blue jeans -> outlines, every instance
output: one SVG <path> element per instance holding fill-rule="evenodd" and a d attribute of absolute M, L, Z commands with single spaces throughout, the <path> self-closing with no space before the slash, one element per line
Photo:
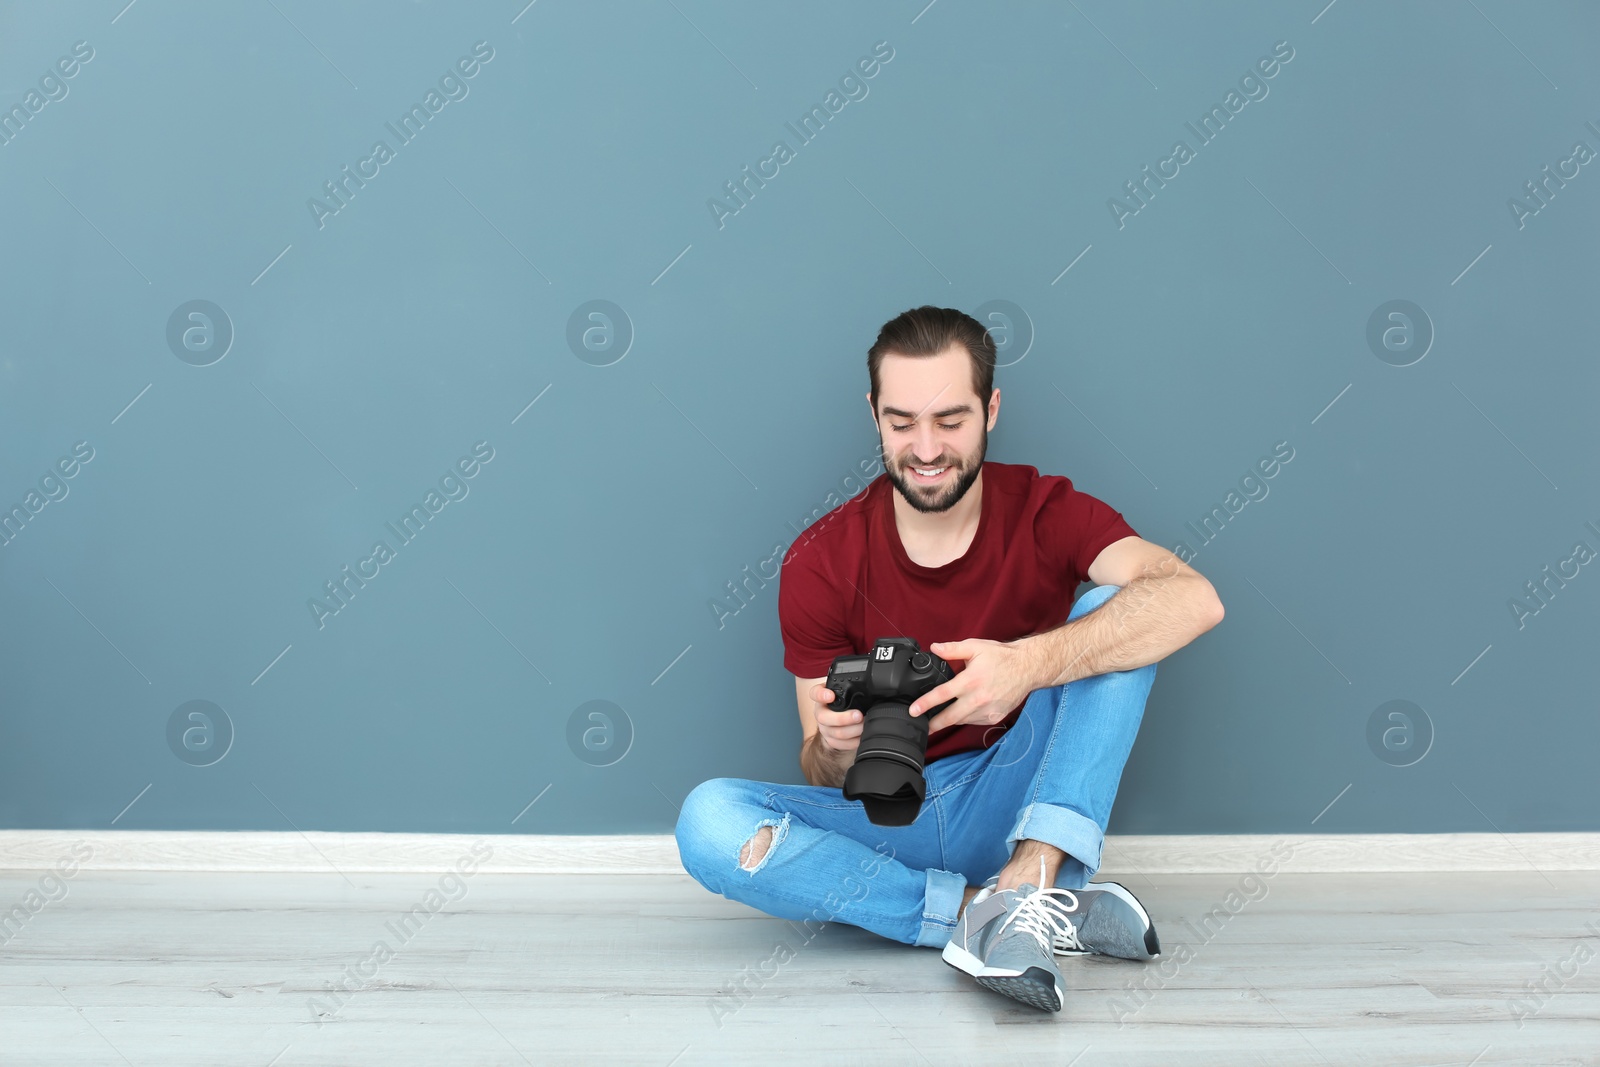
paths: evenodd
<path fill-rule="evenodd" d="M 837 788 L 786 785 L 725 778 L 702 783 L 686 797 L 675 831 L 683 867 L 705 888 L 781 919 L 846 922 L 903 943 L 942 948 L 951 937 L 967 885 L 980 885 L 1004 866 L 1019 839 L 1050 843 L 1067 854 L 1054 885 L 1080 890 L 1099 868 L 1105 828 L 1155 678 L 1155 663 L 1132 670 L 1107 673 L 1031 692 L 1015 725 L 992 747 L 938 759 L 925 767 L 926 798 L 917 819 L 907 827 L 872 825 L 860 801 L 847 801 Z M 1098 586 L 1076 600 L 1068 619 L 1082 617 L 1108 600 L 1120 586 Z M 751 870 L 740 865 L 741 849 L 764 827 L 772 827 L 771 844 Z"/>

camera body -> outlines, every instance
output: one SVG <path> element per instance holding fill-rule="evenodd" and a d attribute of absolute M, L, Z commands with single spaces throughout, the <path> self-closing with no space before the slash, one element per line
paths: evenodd
<path fill-rule="evenodd" d="M 829 671 L 825 687 L 835 694 L 829 710 L 860 710 L 863 714 L 863 728 L 855 760 L 846 775 L 843 792 L 846 799 L 863 801 L 869 820 L 877 825 L 902 826 L 914 822 L 926 793 L 924 770 L 929 718 L 954 702 L 949 700 L 915 718 L 909 714 L 910 703 L 954 676 L 954 671 L 942 657 L 921 650 L 915 638 L 880 636 L 867 654 L 835 657 Z"/>

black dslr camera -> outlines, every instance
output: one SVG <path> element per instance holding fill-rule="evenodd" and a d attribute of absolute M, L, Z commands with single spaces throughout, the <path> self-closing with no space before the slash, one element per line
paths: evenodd
<path fill-rule="evenodd" d="M 909 714 L 909 704 L 955 675 L 946 660 L 920 649 L 915 639 L 902 637 L 879 638 L 869 654 L 835 657 L 825 685 L 834 695 L 829 710 L 862 710 L 863 728 L 855 760 L 847 772 L 842 792 L 847 800 L 862 800 L 869 820 L 876 825 L 905 826 L 915 821 L 925 794 L 924 768 L 930 716 L 954 703 L 949 700 L 915 718 Z"/>

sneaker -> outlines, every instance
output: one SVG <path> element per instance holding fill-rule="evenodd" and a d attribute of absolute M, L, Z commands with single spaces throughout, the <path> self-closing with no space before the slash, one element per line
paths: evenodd
<path fill-rule="evenodd" d="M 969 902 L 942 957 L 946 963 L 972 976 L 980 985 L 1040 1009 L 1053 1012 L 1060 1011 L 1064 998 L 1060 975 L 1051 949 L 1055 939 L 1067 935 L 1071 925 L 1064 919 L 1059 896 L 1074 896 L 1070 891 L 1027 884 L 1001 892 L 987 885 Z"/>
<path fill-rule="evenodd" d="M 1074 895 L 1073 907 L 1066 909 L 1064 931 L 1054 939 L 1053 950 L 1058 955 L 1099 954 L 1134 960 L 1150 960 L 1160 955 L 1159 940 L 1150 917 L 1134 894 L 1119 882 L 1092 882 Z M 1066 901 L 1056 901 L 1064 907 Z"/>

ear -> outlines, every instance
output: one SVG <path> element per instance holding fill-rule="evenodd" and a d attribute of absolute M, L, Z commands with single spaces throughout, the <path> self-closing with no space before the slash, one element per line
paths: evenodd
<path fill-rule="evenodd" d="M 870 389 L 865 395 L 869 405 L 869 410 L 872 423 L 875 429 L 878 423 L 878 419 L 877 414 L 872 402 L 872 395 Z"/>
<path fill-rule="evenodd" d="M 988 415 L 987 430 L 992 431 L 997 421 L 1000 407 L 1000 392 L 999 388 L 994 388 L 992 392 L 988 408 Z"/>

